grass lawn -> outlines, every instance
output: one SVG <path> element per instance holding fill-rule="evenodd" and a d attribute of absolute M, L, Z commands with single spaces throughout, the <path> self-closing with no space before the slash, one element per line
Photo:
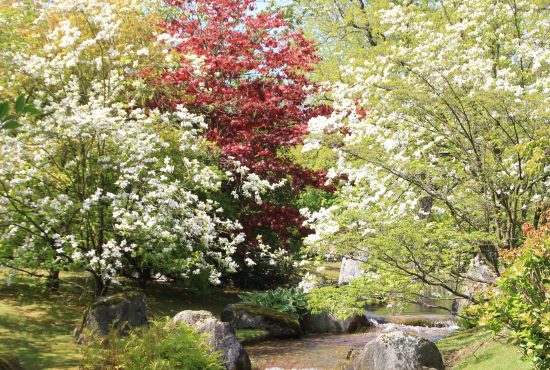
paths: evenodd
<path fill-rule="evenodd" d="M 6 274 L 0 270 L 0 355 L 16 356 L 26 370 L 58 369 L 77 369 L 80 357 L 80 349 L 73 341 L 72 332 L 79 322 L 86 307 L 92 300 L 92 296 L 72 286 L 63 284 L 59 292 L 53 293 L 45 291 L 37 279 L 20 276 L 10 285 L 6 285 Z M 211 294 L 198 296 L 189 290 L 152 282 L 145 291 L 149 310 L 148 317 L 153 318 L 172 316 L 185 309 L 206 309 L 219 316 L 224 305 L 238 301 L 238 291 L 212 289 Z M 83 285 L 92 284 L 83 273 L 64 273 L 63 279 Z"/>
<path fill-rule="evenodd" d="M 478 329 L 472 329 L 459 332 L 438 342 L 437 345 L 443 355 L 447 368 L 462 370 L 521 370 L 534 369 L 530 362 L 522 359 L 521 352 L 511 344 L 507 344 L 505 339 L 500 338 L 496 338 L 489 333 Z"/>

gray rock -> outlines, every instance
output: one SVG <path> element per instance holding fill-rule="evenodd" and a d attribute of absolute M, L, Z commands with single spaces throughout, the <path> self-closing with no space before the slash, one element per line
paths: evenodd
<path fill-rule="evenodd" d="M 349 283 L 350 281 L 359 277 L 365 272 L 361 267 L 362 262 L 348 257 L 343 257 L 341 264 L 340 271 L 338 283 L 340 285 Z M 362 259 L 364 258 L 359 258 Z"/>
<path fill-rule="evenodd" d="M 301 328 L 299 322 L 290 315 L 285 313 L 251 303 L 239 303 L 226 306 L 222 311 L 221 316 L 221 320 L 229 323 L 234 329 L 255 329 L 267 331 L 271 337 L 279 338 L 283 339 L 288 338 L 296 338 L 301 336 Z"/>
<path fill-rule="evenodd" d="M 400 331 L 392 331 L 394 332 L 384 333 L 371 342 L 367 343 L 361 352 L 354 360 L 353 365 L 353 370 L 415 370 L 432 369 L 443 370 L 444 366 L 441 354 L 435 344 L 429 340 L 404 333 Z"/>
<path fill-rule="evenodd" d="M 460 289 L 460 293 L 464 294 L 472 298 L 474 295 L 484 293 L 489 287 L 496 280 L 497 276 L 493 269 L 483 262 L 479 256 L 472 260 L 471 266 L 468 269 L 464 276 L 464 280 Z M 463 298 L 456 298 L 453 302 L 452 307 L 452 311 L 459 314 L 470 304 L 470 300 Z"/>
<path fill-rule="evenodd" d="M 140 292 L 124 292 L 109 296 L 99 298 L 89 306 L 79 327 L 75 329 L 74 335 L 77 343 L 81 344 L 87 341 L 90 335 L 104 336 L 108 335 L 110 330 L 118 330 L 124 334 L 128 329 L 147 325 L 147 308 L 144 294 Z"/>
<path fill-rule="evenodd" d="M 249 357 L 236 337 L 234 329 L 227 323 L 222 322 L 218 320 L 208 311 L 195 311 L 187 310 L 179 313 L 173 317 L 172 322 L 177 323 L 184 323 L 201 333 L 207 334 L 208 342 L 213 351 L 220 351 L 222 354 L 221 358 L 228 370 L 247 370 L 251 369 L 251 365 Z"/>
<path fill-rule="evenodd" d="M 333 315 L 327 314 L 307 314 L 302 321 L 302 328 L 305 333 L 331 333 L 336 334 L 361 332 L 371 326 L 369 321 L 364 315 L 355 315 L 346 319 L 339 319 Z"/>

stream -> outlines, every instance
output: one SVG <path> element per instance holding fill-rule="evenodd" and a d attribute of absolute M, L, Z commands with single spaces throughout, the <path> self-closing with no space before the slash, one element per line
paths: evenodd
<path fill-rule="evenodd" d="M 373 326 L 364 333 L 333 335 L 335 334 L 312 335 L 290 340 L 271 340 L 244 346 L 251 359 L 253 367 L 261 370 L 268 369 L 306 369 L 310 370 L 317 369 L 329 370 L 346 369 L 351 365 L 351 360 L 347 360 L 348 353 L 352 350 L 357 351 L 363 348 L 365 344 L 379 336 L 382 332 L 390 330 L 400 330 L 429 339 L 435 342 L 451 334 L 458 329 L 451 315 L 443 311 L 409 306 L 398 315 L 392 315 L 385 307 L 369 307 L 365 314 Z"/>

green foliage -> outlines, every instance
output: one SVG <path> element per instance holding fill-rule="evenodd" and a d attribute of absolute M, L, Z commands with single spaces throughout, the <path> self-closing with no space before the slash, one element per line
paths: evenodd
<path fill-rule="evenodd" d="M 266 337 L 269 333 L 267 331 L 258 329 L 236 329 L 236 336 L 239 341 L 251 341 L 255 339 L 260 338 Z"/>
<path fill-rule="evenodd" d="M 29 115 L 38 115 L 43 112 L 31 103 L 27 103 L 27 99 L 25 95 L 21 95 L 14 101 L 16 102 L 11 103 L 8 101 L 0 102 L 0 129 L 11 130 L 15 129 L 21 126 L 19 120 L 22 116 Z M 13 107 L 10 111 L 10 105 L 13 105 Z"/>
<path fill-rule="evenodd" d="M 294 0 L 296 11 L 300 16 L 300 20 L 308 35 L 316 40 L 323 58 L 317 69 L 316 74 L 319 79 L 336 81 L 343 79 L 340 67 L 353 59 L 362 60 L 367 53 L 368 49 L 378 42 L 383 36 L 378 28 L 378 20 L 375 13 L 379 9 L 389 5 L 390 1 L 372 1 L 358 0 L 354 1 L 342 0 Z"/>
<path fill-rule="evenodd" d="M 320 189 L 318 189 L 311 187 L 307 187 L 300 195 L 297 203 L 300 208 L 307 208 L 311 211 L 317 211 L 322 208 L 330 207 L 334 201 L 334 197 L 333 194 Z"/>
<path fill-rule="evenodd" d="M 438 295 L 459 293 L 462 279 L 457 272 L 470 261 L 472 248 L 467 237 L 454 227 L 452 223 L 440 216 L 427 220 L 402 219 L 400 223 L 391 223 L 368 216 L 367 212 L 350 209 L 341 211 L 338 226 L 341 232 L 328 235 L 325 241 L 338 247 L 338 251 L 343 254 L 353 253 L 357 257 L 369 255 L 361 267 L 365 272 L 360 278 L 352 280 L 349 285 L 334 287 L 322 287 L 309 293 L 310 299 L 309 304 L 314 312 L 326 311 L 343 317 L 362 312 L 364 305 L 378 303 L 383 296 L 384 302 L 389 303 L 395 311 L 399 311 L 405 303 L 418 301 L 420 296 L 430 299 L 437 298 L 433 294 L 438 288 L 444 288 L 446 292 L 437 291 Z M 363 235 L 364 225 L 360 222 L 366 222 L 370 227 L 379 228 L 380 232 Z M 437 288 L 430 287 L 433 280 L 441 284 Z"/>
<path fill-rule="evenodd" d="M 361 314 L 364 310 L 365 302 L 358 299 L 353 285 L 348 286 L 327 286 L 312 290 L 309 294 L 309 303 L 312 313 L 316 314 L 326 312 L 337 315 L 339 318 L 344 319 L 355 314 Z"/>
<path fill-rule="evenodd" d="M 299 288 L 276 288 L 278 289 L 261 292 L 252 292 L 239 295 L 242 301 L 248 303 L 255 303 L 255 304 L 289 314 L 294 318 L 298 320 L 300 319 L 309 312 L 308 303 L 308 298 L 304 292 Z"/>
<path fill-rule="evenodd" d="M 224 369 L 217 353 L 212 353 L 203 336 L 182 324 L 176 325 L 167 320 L 155 321 L 146 328 L 135 329 L 126 337 L 122 337 L 114 330 L 109 336 L 92 341 L 83 346 L 83 362 L 80 368 L 87 369 L 130 369 L 159 370 L 184 369 L 191 370 L 214 369 Z"/>
<path fill-rule="evenodd" d="M 496 289 L 492 293 L 489 302 L 471 309 L 472 313 L 480 315 L 480 324 L 486 326 L 495 332 L 499 332 L 504 328 L 510 329 L 513 343 L 520 347 L 526 357 L 531 359 L 537 369 L 550 369 L 550 225 L 546 225 L 539 230 L 529 230 L 528 237 L 523 246 L 513 258 L 513 262 L 499 278 Z"/>

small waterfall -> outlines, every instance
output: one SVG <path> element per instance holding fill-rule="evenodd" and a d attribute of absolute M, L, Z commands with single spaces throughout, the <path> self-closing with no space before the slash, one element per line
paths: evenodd
<path fill-rule="evenodd" d="M 397 330 L 423 337 L 433 341 L 437 341 L 451 334 L 459 328 L 454 320 L 438 320 L 435 318 L 431 318 L 412 316 L 408 317 L 398 316 L 381 316 L 365 313 L 368 320 L 375 329 L 380 332 L 388 332 Z"/>

